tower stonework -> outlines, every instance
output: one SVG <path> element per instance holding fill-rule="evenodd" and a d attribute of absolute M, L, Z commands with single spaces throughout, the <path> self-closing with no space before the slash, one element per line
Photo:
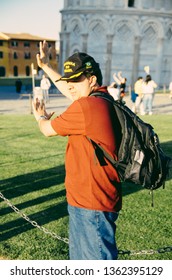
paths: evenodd
<path fill-rule="evenodd" d="M 60 37 L 60 53 L 59 70 L 62 71 L 62 63 L 67 57 L 77 51 L 86 52 L 95 58 L 99 63 L 102 70 L 104 80 L 104 84 L 109 84 L 113 80 L 112 76 L 114 72 L 122 71 L 123 76 L 127 77 L 127 84 L 133 85 L 138 76 L 145 76 L 144 66 L 150 65 L 150 73 L 155 81 L 161 86 L 168 85 L 172 78 L 172 0 L 93 0 L 64 0 L 64 7 L 62 11 L 62 23 Z"/>

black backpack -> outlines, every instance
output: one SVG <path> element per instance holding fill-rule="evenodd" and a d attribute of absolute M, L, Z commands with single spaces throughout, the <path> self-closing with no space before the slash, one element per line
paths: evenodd
<path fill-rule="evenodd" d="M 117 171 L 121 180 L 134 183 L 142 186 L 150 190 L 153 190 L 165 185 L 165 181 L 169 173 L 170 164 L 171 158 L 166 155 L 161 148 L 158 136 L 154 131 L 151 125 L 143 121 L 134 113 L 126 106 L 122 103 L 114 100 L 113 97 L 106 93 L 96 92 L 89 95 L 103 98 L 108 101 L 112 103 L 117 117 L 121 127 L 122 136 L 121 141 L 118 152 L 118 161 L 116 161 L 98 144 L 88 137 L 95 149 L 100 151 L 96 153 L 97 155 L 101 153 L 114 167 Z"/>

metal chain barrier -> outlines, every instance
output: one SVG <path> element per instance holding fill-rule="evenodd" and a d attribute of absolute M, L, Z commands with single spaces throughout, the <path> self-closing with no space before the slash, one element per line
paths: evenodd
<path fill-rule="evenodd" d="M 0 196 L 8 205 L 12 210 L 18 214 L 24 219 L 32 225 L 32 226 L 37 228 L 44 232 L 45 234 L 49 235 L 53 238 L 57 239 L 64 242 L 64 243 L 69 244 L 69 242 L 68 238 L 64 238 L 60 236 L 59 236 L 55 233 L 51 232 L 44 227 L 39 225 L 37 222 L 32 220 L 27 216 L 23 213 L 6 198 L 4 196 L 0 191 Z M 156 250 L 144 250 L 136 251 L 122 250 L 118 250 L 118 254 L 123 255 L 128 255 L 132 256 L 137 255 L 148 255 L 160 253 L 172 252 L 172 246 L 168 246 L 166 247 L 160 248 Z"/>
<path fill-rule="evenodd" d="M 56 233 L 51 232 L 44 227 L 39 225 L 37 222 L 32 220 L 27 216 L 23 213 L 15 206 L 6 198 L 4 196 L 0 191 L 0 196 L 8 205 L 12 210 L 18 214 L 24 219 L 32 225 L 32 226 L 37 228 L 44 232 L 44 233 L 49 235 L 54 238 L 64 242 L 68 244 L 69 244 L 69 242 L 68 238 L 64 238 L 60 236 L 56 235 Z"/>
<path fill-rule="evenodd" d="M 158 254 L 162 253 L 165 253 L 172 252 L 172 246 L 168 246 L 166 247 L 160 248 L 156 250 L 150 249 L 152 250 L 146 250 L 134 251 L 130 251 L 120 250 L 119 249 L 118 254 L 125 255 L 135 256 L 136 255 L 150 255 L 160 253 Z"/>

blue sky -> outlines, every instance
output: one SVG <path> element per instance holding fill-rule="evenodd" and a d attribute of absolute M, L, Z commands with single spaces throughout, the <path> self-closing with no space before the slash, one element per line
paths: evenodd
<path fill-rule="evenodd" d="M 52 39 L 59 40 L 58 34 L 60 30 L 61 20 L 61 15 L 59 11 L 63 8 L 63 4 L 64 0 L 0 0 L 0 32 L 15 33 L 30 33 L 30 34 Z"/>

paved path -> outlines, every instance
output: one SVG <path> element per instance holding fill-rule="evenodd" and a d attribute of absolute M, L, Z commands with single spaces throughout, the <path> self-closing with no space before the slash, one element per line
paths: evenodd
<path fill-rule="evenodd" d="M 32 112 L 32 107 L 30 98 L 26 97 L 22 97 L 20 100 L 20 98 L 8 99 L 0 99 L 0 112 L 1 116 L 3 114 L 31 114 Z M 63 112 L 71 103 L 71 101 L 61 95 L 56 96 L 58 97 L 50 97 L 50 102 L 46 104 L 47 111 L 53 111 L 57 114 L 59 114 Z"/>
<path fill-rule="evenodd" d="M 28 97 L 24 97 L 20 100 L 18 96 L 11 95 L 11 100 L 10 98 L 6 99 L 1 95 L 0 98 L 0 113 L 1 115 L 8 114 L 31 114 L 31 102 Z M 155 94 L 155 96 L 153 104 L 153 114 L 172 114 L 172 101 L 169 97 L 169 94 Z M 59 114 L 63 112 L 71 103 L 72 102 L 68 99 L 59 94 L 58 93 L 57 97 L 50 97 L 50 103 L 47 103 L 46 106 L 48 111 L 55 111 L 56 114 Z M 126 105 L 130 108 L 132 108 L 132 102 L 129 96 L 127 96 L 126 98 L 125 96 Z"/>

